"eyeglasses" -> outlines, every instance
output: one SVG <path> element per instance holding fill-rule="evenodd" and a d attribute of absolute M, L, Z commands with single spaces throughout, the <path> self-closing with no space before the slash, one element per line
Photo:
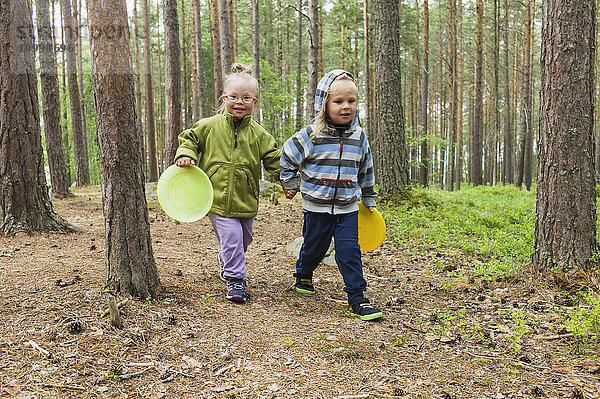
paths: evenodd
<path fill-rule="evenodd" d="M 225 95 L 221 98 L 230 102 L 235 103 L 241 100 L 244 103 L 248 104 L 253 102 L 256 98 L 256 97 L 247 96 L 239 97 L 232 95 Z"/>

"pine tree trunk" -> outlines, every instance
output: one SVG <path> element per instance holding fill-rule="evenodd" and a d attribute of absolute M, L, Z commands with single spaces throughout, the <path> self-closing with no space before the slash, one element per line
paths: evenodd
<path fill-rule="evenodd" d="M 579 269 L 586 269 L 595 274 L 598 270 L 598 262 L 590 260 L 596 256 L 599 248 L 596 238 L 596 195 L 594 173 L 594 154 L 593 123 L 595 90 L 594 79 L 594 65 L 596 54 L 594 17 L 596 13 L 595 0 L 567 1 L 543 0 L 543 9 L 541 64 L 541 91 L 540 140 L 537 186 L 537 199 L 534 250 L 532 260 L 534 271 L 546 276 L 555 271 L 554 278 L 568 282 L 570 272 Z"/>
<path fill-rule="evenodd" d="M 260 36 L 259 23 L 260 19 L 259 8 L 258 0 L 252 0 L 252 44 L 253 62 L 253 66 L 252 70 L 254 77 L 258 80 L 260 85 Z"/>
<path fill-rule="evenodd" d="M 517 173 L 515 185 L 520 188 L 524 182 L 527 152 L 528 152 L 528 146 L 531 123 L 531 89 L 530 66 L 531 29 L 530 2 L 533 0 L 527 0 L 525 4 L 525 18 L 523 54 L 523 77 L 522 88 L 521 115 L 519 131 L 520 131 L 520 145 L 517 163 Z"/>
<path fill-rule="evenodd" d="M 152 251 L 147 204 L 145 196 L 142 151 L 142 135 L 138 132 L 135 108 L 134 79 L 131 66 L 131 57 L 126 5 L 124 0 L 86 0 L 89 18 L 91 58 L 96 115 L 96 122 L 100 154 L 103 206 L 106 236 L 107 285 L 111 290 L 142 298 L 156 297 L 163 292 Z"/>
<path fill-rule="evenodd" d="M 450 97 L 449 100 L 449 153 L 447 169 L 447 191 L 453 191 L 455 187 L 455 165 L 457 125 L 457 113 L 459 112 L 457 108 L 457 75 L 456 71 L 457 63 L 457 55 L 456 12 L 456 0 L 449 0 L 448 40 L 448 72 Z"/>
<path fill-rule="evenodd" d="M 535 0 L 530 0 L 530 15 L 529 28 L 530 30 L 529 35 L 530 39 L 529 54 L 529 105 L 528 103 L 529 111 L 529 122 L 527 126 L 527 132 L 526 137 L 527 139 L 525 156 L 524 161 L 524 185 L 528 191 L 531 189 L 532 182 L 533 162 L 533 132 L 534 100 L 533 91 L 534 87 L 533 74 L 533 45 L 534 31 L 535 23 L 534 25 L 535 9 Z"/>
<path fill-rule="evenodd" d="M 364 80 L 363 84 L 364 86 L 365 122 L 364 120 L 367 135 L 371 138 L 373 145 L 373 151 L 378 144 L 373 140 L 376 139 L 376 135 L 372 128 L 373 121 L 372 114 L 371 89 L 370 57 L 369 44 L 370 39 L 369 30 L 369 0 L 363 0 L 363 27 L 364 65 Z M 377 170 L 376 160 L 374 159 L 375 170 Z"/>
<path fill-rule="evenodd" d="M 220 39 L 218 13 L 218 0 L 211 0 L 211 36 L 213 55 L 213 66 L 214 86 L 215 102 L 214 100 L 215 108 L 219 106 L 221 99 L 220 99 L 223 89 L 223 77 L 221 65 L 221 53 L 220 49 L 221 43 Z"/>
<path fill-rule="evenodd" d="M 165 115 L 166 164 L 174 163 L 174 159 L 178 145 L 178 136 L 181 131 L 181 120 L 182 112 L 181 108 L 180 65 L 179 30 L 177 15 L 177 0 L 163 0 L 165 32 Z"/>
<path fill-rule="evenodd" d="M 228 0 L 213 0 L 217 2 L 218 10 L 218 21 L 220 42 L 221 68 L 222 76 L 228 75 L 231 71 L 231 67 L 233 63 L 233 59 L 231 47 L 231 34 L 229 28 L 230 25 L 228 7 Z"/>
<path fill-rule="evenodd" d="M 314 104 L 316 89 L 319 79 L 318 73 L 319 57 L 319 26 L 318 21 L 319 17 L 318 8 L 318 0 L 308 0 L 308 13 L 309 23 L 308 46 L 308 60 L 307 83 L 307 91 L 306 110 L 305 114 L 308 123 L 311 123 L 315 117 Z"/>
<path fill-rule="evenodd" d="M 81 119 L 83 139 L 85 144 L 88 142 L 87 131 L 86 113 L 85 102 L 84 79 L 83 74 L 83 56 L 81 30 L 81 0 L 73 0 L 73 21 L 75 24 L 75 29 L 74 29 L 77 53 L 78 79 L 78 84 L 80 96 Z M 86 146 L 86 152 L 87 150 L 87 144 Z"/>
<path fill-rule="evenodd" d="M 76 186 L 82 186 L 89 185 L 89 162 L 88 157 L 87 142 L 82 129 L 82 118 L 80 100 L 80 93 L 78 87 L 76 51 L 74 36 L 73 19 L 70 0 L 61 0 L 61 5 L 65 34 L 65 39 L 67 62 L 67 72 L 71 117 L 71 122 L 73 134 L 73 148 L 75 164 L 76 178 Z"/>
<path fill-rule="evenodd" d="M 509 38 L 508 34 L 509 30 L 509 4 L 508 0 L 504 0 L 504 19 L 503 23 L 504 59 L 504 73 L 505 77 L 504 88 L 504 125 L 503 170 L 503 176 L 502 180 L 505 185 L 513 183 L 513 143 L 511 123 L 511 108 L 509 58 Z"/>
<path fill-rule="evenodd" d="M 500 140 L 500 128 L 498 108 L 499 106 L 498 96 L 499 90 L 499 35 L 498 12 L 499 11 L 498 0 L 494 0 L 493 3 L 493 32 L 493 47 L 492 60 L 491 99 L 490 109 L 491 113 L 491 140 L 490 144 L 492 165 L 491 184 L 495 186 L 497 182 L 498 160 L 498 156 L 497 147 Z"/>
<path fill-rule="evenodd" d="M 203 59 L 202 50 L 202 36 L 201 13 L 201 5 L 200 0 L 194 0 L 194 8 L 195 12 L 194 16 L 195 20 L 196 53 L 196 57 L 195 61 L 197 70 L 197 90 L 198 114 L 196 118 L 197 120 L 203 118 L 205 114 L 204 106 L 205 102 L 205 93 L 204 88 L 205 84 Z"/>
<path fill-rule="evenodd" d="M 483 125 L 482 120 L 483 106 L 482 87 L 483 51 L 483 0 L 476 0 L 476 55 L 475 78 L 475 89 L 474 110 L 472 144 L 472 153 L 470 159 L 472 174 L 472 180 L 474 187 L 483 184 L 482 163 L 482 149 Z"/>
<path fill-rule="evenodd" d="M 148 180 L 155 183 L 158 179 L 158 173 L 156 157 L 156 133 L 155 126 L 154 103 L 153 87 L 152 82 L 152 54 L 150 30 L 150 19 L 149 0 L 143 0 L 143 19 L 144 41 L 145 73 L 145 95 L 146 117 L 146 124 L 148 144 Z"/>
<path fill-rule="evenodd" d="M 423 52 L 421 78 L 421 88 L 420 115 L 419 120 L 421 135 L 422 136 L 420 152 L 421 159 L 419 171 L 419 182 L 422 187 L 427 187 L 428 183 L 428 173 L 430 161 L 429 153 L 428 124 L 428 102 L 429 80 L 429 11 L 428 0 L 423 0 Z"/>
<path fill-rule="evenodd" d="M 378 137 L 380 141 L 379 152 L 376 156 L 379 161 L 378 174 L 377 179 L 381 187 L 382 194 L 398 194 L 409 182 L 408 152 L 406 147 L 402 98 L 398 98 L 402 94 L 401 75 L 401 61 L 399 28 L 400 24 L 396 0 L 374 0 L 374 8 L 375 42 L 375 82 L 377 125 Z"/>
<path fill-rule="evenodd" d="M 302 114 L 303 104 L 302 70 L 303 46 L 303 34 L 302 21 L 304 17 L 302 12 L 303 6 L 303 0 L 298 0 L 298 35 L 297 40 L 298 44 L 297 51 L 296 86 L 296 118 L 295 116 L 296 123 L 295 130 L 298 131 L 302 129 L 303 125 Z"/>
<path fill-rule="evenodd" d="M 456 123 L 457 135 L 456 144 L 457 150 L 455 185 L 456 190 L 460 190 L 463 176 L 463 114 L 462 109 L 463 105 L 464 83 L 463 72 L 464 74 L 464 61 L 462 56 L 463 52 L 463 31 L 462 27 L 463 15 L 463 7 L 462 0 L 458 0 L 457 7 L 457 27 L 458 35 L 457 39 L 458 43 L 457 74 L 457 116 Z"/>
<path fill-rule="evenodd" d="M 72 227 L 53 211 L 45 178 L 43 150 L 41 141 L 37 78 L 36 74 L 32 7 L 30 1 L 0 0 L 0 167 L 0 236 L 15 235 L 46 231 L 73 231 Z"/>
<path fill-rule="evenodd" d="M 189 78 L 187 56 L 187 30 L 185 14 L 185 0 L 181 0 L 181 31 L 182 33 L 181 42 L 182 68 L 183 72 L 182 79 L 183 101 L 182 115 L 184 126 L 191 126 L 190 120 L 189 109 Z"/>
<path fill-rule="evenodd" d="M 64 198 L 73 196 L 69 189 L 70 181 L 65 162 L 60 121 L 60 110 L 56 70 L 56 64 L 54 52 L 55 47 L 52 40 L 49 12 L 49 0 L 38 0 L 36 6 L 38 37 L 38 44 L 40 64 L 40 74 L 42 94 L 44 129 L 49 168 L 50 168 L 51 188 L 52 195 L 57 198 Z"/>
<path fill-rule="evenodd" d="M 139 34 L 138 22 L 139 22 L 138 16 L 137 7 L 138 0 L 134 0 L 133 16 L 134 32 L 134 59 L 135 81 L 136 110 L 136 114 L 138 126 L 138 130 L 142 135 L 143 130 L 142 117 L 142 100 L 141 87 L 140 64 Z"/>

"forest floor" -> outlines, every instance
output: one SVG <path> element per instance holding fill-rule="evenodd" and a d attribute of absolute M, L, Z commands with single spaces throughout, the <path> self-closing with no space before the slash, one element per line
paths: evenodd
<path fill-rule="evenodd" d="M 167 296 L 149 301 L 131 300 L 121 308 L 125 328 L 116 330 L 100 313 L 107 308 L 104 287 L 106 276 L 102 207 L 99 187 L 76 190 L 76 198 L 54 201 L 54 210 L 81 229 L 80 233 L 66 235 L 48 234 L 0 239 L 0 398 L 445 398 L 600 398 L 599 356 L 577 347 L 571 336 L 560 330 L 561 312 L 570 309 L 569 297 L 520 280 L 487 282 L 470 275 L 468 258 L 386 240 L 381 248 L 363 255 L 365 275 L 369 285 L 367 295 L 385 314 L 379 322 L 367 322 L 348 316 L 341 277 L 335 266 L 321 264 L 315 275 L 316 294 L 309 298 L 291 291 L 295 259 L 286 252 L 286 246 L 301 234 L 302 220 L 300 198 L 288 201 L 281 197 L 277 205 L 263 198 L 255 225 L 255 236 L 247 254 L 250 301 L 242 306 L 225 300 L 225 285 L 219 280 L 217 260 L 218 246 L 208 218 L 189 224 L 176 223 L 161 211 L 154 193 L 148 195 L 153 251 Z"/>

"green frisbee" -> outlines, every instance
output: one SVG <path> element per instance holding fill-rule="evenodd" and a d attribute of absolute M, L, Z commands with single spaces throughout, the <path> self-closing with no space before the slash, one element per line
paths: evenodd
<path fill-rule="evenodd" d="M 165 213 L 174 219 L 183 222 L 193 222 L 198 220 L 205 216 L 209 211 L 212 205 L 213 199 L 213 189 L 210 180 L 203 170 L 196 166 L 180 167 L 171 164 L 162 174 L 159 179 L 157 186 L 158 199 L 161 206 Z"/>
<path fill-rule="evenodd" d="M 362 252 L 367 252 L 375 250 L 382 245 L 386 235 L 386 227 L 384 219 L 377 209 L 372 212 L 370 212 L 366 206 L 359 202 L 358 225 L 358 240 Z"/>

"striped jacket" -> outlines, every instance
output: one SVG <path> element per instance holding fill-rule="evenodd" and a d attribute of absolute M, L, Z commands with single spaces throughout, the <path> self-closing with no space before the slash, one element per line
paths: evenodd
<path fill-rule="evenodd" d="M 370 147 L 365 133 L 355 118 L 349 128 L 326 129 L 311 141 L 310 134 L 315 130 L 315 125 L 308 126 L 295 134 L 284 143 L 280 163 L 281 170 L 280 177 L 283 189 L 298 189 L 300 176 L 300 189 L 303 199 L 303 207 L 306 211 L 319 213 L 342 214 L 358 211 L 358 199 L 367 207 L 375 206 L 375 198 L 373 164 Z M 318 85 L 315 105 L 317 115 L 323 105 L 323 101 L 332 81 L 344 71 L 336 70 L 327 74 Z"/>

